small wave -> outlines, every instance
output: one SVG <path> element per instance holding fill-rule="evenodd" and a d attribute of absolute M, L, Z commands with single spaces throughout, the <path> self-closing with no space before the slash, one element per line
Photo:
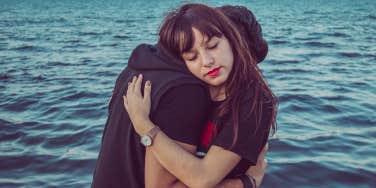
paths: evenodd
<path fill-rule="evenodd" d="M 12 141 L 16 140 L 25 136 L 25 133 L 21 130 L 23 129 L 19 129 L 17 125 L 8 121 L 1 119 L 0 120 L 0 125 L 2 126 L 1 131 L 0 137 L 0 141 Z"/>
<path fill-rule="evenodd" d="M 328 36 L 339 37 L 352 37 L 350 35 L 343 33 L 339 32 L 335 32 L 333 33 L 327 34 Z"/>
<path fill-rule="evenodd" d="M 300 112 L 298 113 L 307 112 L 311 112 L 312 110 L 312 108 L 310 106 L 297 104 L 295 103 L 289 103 L 289 104 L 285 109 L 284 107 L 283 111 L 290 112 Z"/>
<path fill-rule="evenodd" d="M 15 47 L 17 48 L 13 48 L 10 50 L 21 51 L 33 51 L 40 52 L 45 51 L 45 48 L 31 45 L 23 45 L 25 46 Z"/>
<path fill-rule="evenodd" d="M 64 49 L 75 49 L 71 52 L 78 52 L 76 53 L 83 52 L 77 49 L 78 48 L 92 48 L 96 47 L 95 45 L 85 44 L 69 44 L 71 45 L 66 45 L 61 48 Z"/>
<path fill-rule="evenodd" d="M 10 76 L 6 74 L 0 74 L 0 80 L 2 81 L 6 81 L 12 78 L 10 77 L 12 76 Z"/>
<path fill-rule="evenodd" d="M 33 146 L 40 145 L 44 143 L 46 139 L 46 137 L 39 135 L 34 136 L 30 135 L 26 136 L 28 137 L 23 137 L 23 139 L 18 142 L 22 143 L 27 146 Z"/>
<path fill-rule="evenodd" d="M 146 19 L 152 19 L 157 17 L 153 15 L 149 15 L 144 18 Z"/>
<path fill-rule="evenodd" d="M 92 62 L 93 60 L 89 58 L 81 58 L 81 60 L 80 58 L 81 62 L 86 63 Z"/>
<path fill-rule="evenodd" d="M 297 37 L 293 38 L 296 40 L 305 41 L 318 40 L 322 38 L 320 37 L 316 37 L 312 36 L 310 37 Z"/>
<path fill-rule="evenodd" d="M 79 32 L 78 34 L 81 36 L 96 36 L 101 35 L 110 34 L 110 32 L 93 32 L 89 31 L 87 32 Z"/>
<path fill-rule="evenodd" d="M 126 20 L 115 20 L 115 23 L 126 23 L 128 21 Z"/>
<path fill-rule="evenodd" d="M 18 48 L 13 48 L 13 50 L 18 50 L 22 51 L 33 50 L 35 47 L 31 45 L 24 45 L 26 46 L 16 47 Z"/>
<path fill-rule="evenodd" d="M 376 58 L 376 54 L 369 53 L 364 55 L 365 57 Z"/>
<path fill-rule="evenodd" d="M 68 96 L 62 97 L 61 100 L 68 101 L 76 100 L 84 98 L 94 98 L 98 96 L 96 93 L 89 92 L 83 91 L 76 93 Z"/>
<path fill-rule="evenodd" d="M 333 43 L 328 42 L 330 43 L 318 42 L 308 42 L 304 43 L 304 45 L 312 47 L 327 47 L 332 48 L 330 47 L 335 47 L 336 45 L 337 44 Z"/>
<path fill-rule="evenodd" d="M 34 77 L 33 76 L 32 80 L 37 81 L 42 81 L 47 79 L 41 75 L 38 76 Z"/>
<path fill-rule="evenodd" d="M 285 44 L 290 42 L 283 40 L 282 40 L 271 40 L 270 43 L 273 44 Z"/>
<path fill-rule="evenodd" d="M 124 35 L 123 35 L 115 35 L 114 38 L 121 39 L 126 39 L 131 37 Z"/>
<path fill-rule="evenodd" d="M 351 58 L 355 57 L 359 57 L 362 55 L 360 53 L 354 52 L 342 52 L 338 53 L 338 54 L 344 57 L 348 57 Z"/>
<path fill-rule="evenodd" d="M 284 73 L 293 74 L 297 74 L 297 75 L 306 73 L 310 74 L 313 72 L 308 70 L 297 68 L 291 68 L 289 69 L 277 69 L 272 71 L 275 73 Z"/>
<path fill-rule="evenodd" d="M 92 36 L 100 35 L 100 33 L 94 32 L 80 32 L 79 35 L 82 36 L 87 36 L 94 35 Z"/>
<path fill-rule="evenodd" d="M 118 43 L 112 43 L 110 44 L 103 44 L 100 46 L 107 47 L 115 47 L 119 45 Z"/>
<path fill-rule="evenodd" d="M 342 159 L 334 159 L 326 160 L 324 156 L 324 159 L 313 157 L 311 159 L 307 159 L 302 161 L 298 161 L 287 163 L 278 163 L 278 170 L 273 173 L 275 177 L 284 177 L 279 181 L 265 181 L 265 187 L 281 187 L 282 184 L 285 187 L 300 187 L 295 185 L 299 185 L 303 182 L 310 182 L 308 187 L 319 187 L 323 185 L 327 187 L 352 187 L 348 185 L 359 185 L 359 187 L 373 187 L 374 183 L 372 183 L 374 174 L 372 171 L 368 171 L 360 168 L 351 168 L 346 166 L 346 164 L 341 163 Z M 306 174 L 310 171 L 309 175 L 297 176 L 291 176 L 291 174 Z M 318 178 L 321 181 L 317 181 Z M 339 162 L 334 162 L 337 160 Z"/>
<path fill-rule="evenodd" d="M 376 15 L 368 15 L 367 18 L 371 19 L 376 20 Z"/>
<path fill-rule="evenodd" d="M 338 93 L 344 94 L 345 93 L 349 93 L 353 92 L 352 89 L 348 88 L 349 87 L 340 86 L 338 87 L 336 87 L 332 89 L 333 92 Z"/>
<path fill-rule="evenodd" d="M 66 40 L 60 41 L 58 42 L 65 43 L 79 43 L 83 41 L 79 39 L 72 39 L 70 40 Z"/>
<path fill-rule="evenodd" d="M 278 65 L 276 64 L 280 65 L 291 64 L 297 64 L 300 62 L 297 60 L 269 60 L 268 62 L 272 63 L 270 64 L 274 64 Z"/>
<path fill-rule="evenodd" d="M 318 57 L 326 55 L 325 54 L 321 52 L 312 52 L 307 54 L 301 55 L 303 56 L 314 57 Z"/>
<path fill-rule="evenodd" d="M 333 105 L 322 105 L 321 107 L 320 105 L 320 110 L 324 112 L 333 113 L 341 113 L 342 111 L 337 107 Z"/>
<path fill-rule="evenodd" d="M 15 102 L 3 106 L 6 110 L 14 112 L 22 112 L 28 110 L 30 110 L 30 106 L 34 104 L 38 103 L 38 101 L 33 99 L 23 98 L 25 99 L 18 99 L 17 101 L 13 101 Z"/>
<path fill-rule="evenodd" d="M 304 11 L 303 14 L 315 14 L 319 13 L 315 10 L 311 10 L 307 11 Z"/>
<path fill-rule="evenodd" d="M 0 138 L 0 141 L 14 141 L 25 136 L 25 133 L 21 132 L 10 132 L 10 133 L 2 131 Z"/>
<path fill-rule="evenodd" d="M 70 66 L 71 64 L 58 61 L 54 61 L 52 62 L 48 62 L 47 65 L 50 66 Z"/>
<path fill-rule="evenodd" d="M 334 120 L 336 121 L 340 124 L 338 125 L 357 126 L 355 127 L 363 126 L 367 127 L 369 126 L 376 125 L 376 120 L 372 119 L 371 118 L 371 117 L 363 115 L 364 116 L 356 115 L 345 115 L 347 116 L 338 117 Z"/>
<path fill-rule="evenodd" d="M 321 101 L 319 99 L 307 94 L 299 94 L 295 95 L 285 94 L 287 95 L 283 95 L 278 98 L 280 103 L 289 102 L 293 101 L 293 100 L 309 104 L 312 104 L 317 105 L 321 103 Z"/>
<path fill-rule="evenodd" d="M 338 67 L 332 67 L 334 68 L 330 68 L 330 71 L 334 73 L 351 73 L 354 71 L 348 68 Z"/>

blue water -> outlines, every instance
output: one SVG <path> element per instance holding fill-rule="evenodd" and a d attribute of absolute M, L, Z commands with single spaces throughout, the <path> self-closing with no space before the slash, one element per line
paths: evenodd
<path fill-rule="evenodd" d="M 101 136 L 107 115 L 107 105 L 116 77 L 125 66 L 131 50 L 140 43 L 155 43 L 159 25 L 165 12 L 179 5 L 179 1 L 79 1 L 41 1 L 34 0 L 22 1 L 0 0 L 0 187 L 89 187 L 100 145 Z M 372 0 L 295 1 L 291 0 L 276 1 L 206 1 L 210 5 L 236 4 L 245 5 L 253 11 L 262 25 L 266 38 L 270 45 L 270 53 L 264 62 L 260 65 L 269 83 L 280 100 L 278 119 L 279 128 L 277 134 L 270 140 L 269 167 L 262 187 L 376 187 L 376 6 L 376 2 Z"/>

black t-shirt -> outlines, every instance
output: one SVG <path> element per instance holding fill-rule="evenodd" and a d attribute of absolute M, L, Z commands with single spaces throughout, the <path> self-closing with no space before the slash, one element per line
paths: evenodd
<path fill-rule="evenodd" d="M 214 114 L 215 109 L 223 102 L 212 102 L 212 110 L 210 118 L 207 123 L 201 138 L 201 142 L 196 153 L 197 156 L 201 157 L 205 156 L 211 145 L 215 145 L 231 151 L 237 154 L 241 157 L 241 160 L 225 178 L 233 178 L 239 175 L 244 174 L 249 167 L 254 165 L 257 163 L 257 159 L 262 149 L 266 144 L 269 134 L 270 121 L 272 109 L 272 103 L 263 103 L 263 114 L 260 126 L 256 132 L 256 125 L 255 114 L 249 114 L 251 106 L 247 102 L 242 104 L 239 111 L 238 138 L 233 147 L 231 147 L 233 142 L 234 134 L 233 120 L 228 115 L 221 119 L 217 119 Z"/>
<path fill-rule="evenodd" d="M 210 100 L 209 96 L 207 92 L 203 87 L 195 85 L 184 85 L 172 89 L 163 96 L 155 114 L 151 119 L 154 123 L 160 127 L 163 132 L 171 138 L 178 141 L 189 144 L 197 146 L 199 144 L 202 131 L 210 111 Z"/>
<path fill-rule="evenodd" d="M 123 106 L 122 96 L 114 96 L 111 113 L 109 115 L 108 122 L 102 138 L 102 144 L 93 179 L 92 188 L 119 188 L 123 187 L 138 188 L 144 187 L 144 164 L 145 148 L 140 142 L 140 137 L 129 123 L 129 118 Z M 189 85 L 185 84 L 173 88 L 166 92 L 162 97 L 158 105 L 157 110 L 151 117 L 152 121 L 157 125 L 171 138 L 181 142 L 194 145 L 198 145 L 203 127 L 207 119 L 210 106 L 210 101 L 207 90 L 199 85 L 191 84 Z"/>

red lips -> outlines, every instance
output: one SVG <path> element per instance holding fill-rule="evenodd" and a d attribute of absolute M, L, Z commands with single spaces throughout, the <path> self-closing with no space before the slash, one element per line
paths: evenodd
<path fill-rule="evenodd" d="M 211 77 L 215 77 L 219 74 L 220 70 L 221 67 L 217 67 L 219 68 L 216 68 L 208 72 L 207 75 Z"/>

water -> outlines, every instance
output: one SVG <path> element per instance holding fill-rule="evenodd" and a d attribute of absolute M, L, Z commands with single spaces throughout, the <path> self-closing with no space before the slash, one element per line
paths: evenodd
<path fill-rule="evenodd" d="M 100 145 L 100 141 L 107 114 L 106 108 L 116 77 L 125 66 L 131 50 L 140 43 L 155 43 L 159 25 L 165 12 L 179 5 L 179 1 L 152 2 L 140 1 L 35 1 L 10 1 L 1 0 L 0 8 L 0 187 L 89 187 Z M 261 23 L 266 37 L 270 44 L 270 52 L 266 60 L 260 65 L 268 81 L 280 100 L 278 119 L 279 127 L 277 134 L 270 140 L 269 167 L 262 187 L 376 187 L 376 55 L 376 2 L 372 0 L 354 1 L 347 0 L 319 1 L 284 1 L 239 1 L 206 2 L 212 5 L 235 4 L 245 5 L 253 11 Z"/>

